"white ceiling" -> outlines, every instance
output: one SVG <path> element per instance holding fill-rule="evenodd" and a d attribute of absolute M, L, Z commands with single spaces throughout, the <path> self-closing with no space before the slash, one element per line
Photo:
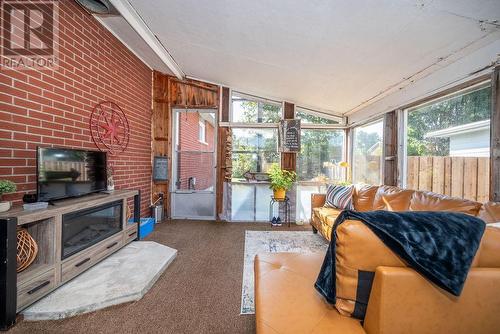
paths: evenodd
<path fill-rule="evenodd" d="M 256 0 L 248 1 L 214 0 L 210 1 L 188 0 L 128 0 L 150 29 L 165 47 L 183 72 L 188 76 L 225 85 L 244 92 L 287 101 L 333 113 L 349 114 L 364 109 L 389 93 L 408 85 L 500 39 L 500 0 L 412 0 L 362 0 L 352 1 L 330 0 Z M 149 65 L 163 71 L 156 62 Z"/>

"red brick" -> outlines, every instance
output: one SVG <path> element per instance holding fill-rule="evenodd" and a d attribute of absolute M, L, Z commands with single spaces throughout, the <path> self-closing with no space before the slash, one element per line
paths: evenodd
<path fill-rule="evenodd" d="M 95 19 L 87 14 L 73 1 L 60 2 L 60 67 L 54 70 L 0 71 L 0 167 L 0 177 L 12 177 L 18 184 L 18 192 L 8 196 L 19 205 L 24 192 L 36 191 L 35 150 L 37 146 L 58 146 L 81 147 L 92 149 L 96 148 L 91 138 L 88 124 L 90 116 L 95 105 L 106 100 L 113 101 L 122 107 L 128 117 L 131 128 L 131 135 L 128 150 L 118 155 L 110 156 L 109 160 L 117 165 L 116 189 L 131 188 L 141 189 L 143 196 L 141 210 L 143 214 L 147 214 L 151 193 L 150 141 L 151 137 L 150 112 L 151 100 L 151 70 L 137 58 Z"/>

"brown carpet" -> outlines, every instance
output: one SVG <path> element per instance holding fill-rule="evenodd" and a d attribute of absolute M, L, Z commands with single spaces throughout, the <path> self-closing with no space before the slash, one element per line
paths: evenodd
<path fill-rule="evenodd" d="M 245 230 L 271 230 L 270 225 L 259 223 L 222 223 L 195 221 L 172 221 L 155 226 L 156 230 L 146 239 L 155 241 L 177 249 L 178 253 L 177 257 L 147 294 L 137 302 L 119 305 L 95 312 L 63 320 L 34 322 L 21 321 L 7 333 L 90 333 L 94 334 L 103 333 L 255 333 L 254 315 L 240 315 L 241 291 L 243 268 Z M 291 230 L 310 230 L 310 225 L 300 226 L 292 225 Z M 274 230 L 289 230 L 289 227 L 281 227 Z"/>

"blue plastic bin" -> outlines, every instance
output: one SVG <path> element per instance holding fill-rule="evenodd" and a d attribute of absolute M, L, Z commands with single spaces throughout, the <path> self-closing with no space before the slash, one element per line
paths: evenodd
<path fill-rule="evenodd" d="M 141 218 L 140 220 L 139 233 L 139 239 L 141 240 L 143 239 L 152 232 L 153 232 L 154 228 L 155 222 L 154 218 L 148 217 L 146 218 Z M 133 219 L 129 219 L 129 223 L 134 223 Z"/>

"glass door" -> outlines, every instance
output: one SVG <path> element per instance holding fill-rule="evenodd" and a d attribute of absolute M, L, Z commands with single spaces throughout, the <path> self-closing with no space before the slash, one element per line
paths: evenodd
<path fill-rule="evenodd" d="M 216 110 L 196 109 L 174 109 L 174 123 L 173 160 L 172 205 L 172 218 L 199 219 L 215 219 L 215 183 L 216 139 L 217 127 Z"/>

